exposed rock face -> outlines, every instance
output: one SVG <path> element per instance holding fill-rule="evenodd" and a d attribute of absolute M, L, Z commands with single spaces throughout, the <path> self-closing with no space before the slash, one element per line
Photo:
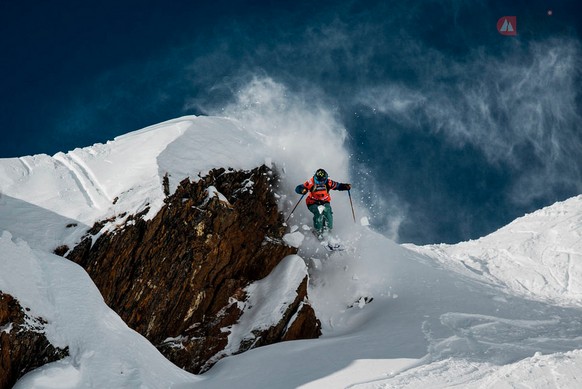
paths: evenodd
<path fill-rule="evenodd" d="M 114 233 L 104 233 L 93 243 L 94 237 L 88 236 L 67 257 L 85 268 L 100 290 L 107 304 L 119 314 L 128 325 L 148 338 L 170 360 L 189 371 L 198 373 L 210 367 L 209 360 L 219 354 L 227 344 L 228 332 L 221 330 L 235 323 L 242 313 L 235 302 L 245 300 L 244 288 L 254 281 L 265 278 L 286 255 L 297 253 L 295 248 L 287 246 L 281 239 L 285 231 L 273 192 L 276 176 L 266 165 L 251 171 L 244 172 L 221 169 L 211 171 L 208 176 L 193 183 L 187 179 L 181 182 L 175 193 L 166 199 L 166 204 L 152 220 L 144 221 L 139 215 L 128 218 L 125 226 Z M 320 336 L 319 324 L 312 309 L 303 302 L 306 295 L 306 278 L 305 285 L 298 285 L 297 297 L 276 327 L 266 332 L 255 346 L 287 340 Z M 96 234 L 102 225 L 96 225 L 90 233 Z M 295 324 L 286 329 L 293 316 Z"/>
<path fill-rule="evenodd" d="M 28 372 L 47 363 L 61 359 L 68 355 L 68 350 L 59 349 L 52 346 L 43 334 L 44 323 L 42 319 L 30 317 L 20 305 L 12 296 L 0 292 L 0 389 L 10 389 L 18 379 Z"/>

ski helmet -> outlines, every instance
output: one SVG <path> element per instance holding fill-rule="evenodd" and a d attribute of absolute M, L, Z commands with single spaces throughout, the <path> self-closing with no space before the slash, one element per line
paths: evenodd
<path fill-rule="evenodd" d="M 314 177 L 315 180 L 320 183 L 326 181 L 328 177 L 328 176 L 327 172 L 323 169 L 320 168 L 315 172 Z"/>

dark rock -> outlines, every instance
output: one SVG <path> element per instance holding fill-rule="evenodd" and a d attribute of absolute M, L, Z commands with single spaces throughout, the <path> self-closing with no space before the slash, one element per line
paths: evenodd
<path fill-rule="evenodd" d="M 100 290 L 107 304 L 118 313 L 127 324 L 150 340 L 167 357 L 177 365 L 195 373 L 208 369 L 215 360 L 209 361 L 223 350 L 227 343 L 228 333 L 221 329 L 236 323 L 242 313 L 235 302 L 245 298 L 244 288 L 254 281 L 265 278 L 285 256 L 296 253 L 296 249 L 282 243 L 285 227 L 273 193 L 273 184 L 277 181 L 276 174 L 264 166 L 250 171 L 214 170 L 196 182 L 186 179 L 181 182 L 175 193 L 165 199 L 165 205 L 152 220 L 146 221 L 142 218 L 148 210 L 126 219 L 126 226 L 112 233 L 104 231 L 93 244 L 93 237 L 88 236 L 67 257 L 85 268 Z M 300 294 L 276 327 L 259 335 L 260 339 L 253 347 L 283 340 L 319 336 L 319 324 L 312 310 L 303 307 L 307 289 L 305 280 Z M 297 323 L 304 323 L 291 332 L 284 330 L 301 307 L 300 316 L 310 315 Z M 106 221 L 95 224 L 90 233 L 96 235 L 107 225 Z"/>
<path fill-rule="evenodd" d="M 166 173 L 163 178 L 162 183 L 163 191 L 165 196 L 168 197 L 170 194 L 170 189 L 169 178 L 168 173 Z"/>
<path fill-rule="evenodd" d="M 53 253 L 60 256 L 64 256 L 69 250 L 69 247 L 66 245 L 61 245 L 54 249 Z"/>
<path fill-rule="evenodd" d="M 318 338 L 321 334 L 321 323 L 317 318 L 312 306 L 302 300 L 296 311 L 296 315 L 293 321 L 289 323 L 289 325 L 281 339 L 284 341 L 293 340 Z"/>
<path fill-rule="evenodd" d="M 48 363 L 61 359 L 68 355 L 68 349 L 55 348 L 47 340 L 43 333 L 46 322 L 42 319 L 30 317 L 17 301 L 10 295 L 0 292 L 0 389 L 10 389 L 18 379 L 28 372 Z"/>

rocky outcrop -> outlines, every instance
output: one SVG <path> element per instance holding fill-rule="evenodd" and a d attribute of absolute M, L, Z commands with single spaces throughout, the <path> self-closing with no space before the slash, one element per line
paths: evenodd
<path fill-rule="evenodd" d="M 210 360 L 221 352 L 227 344 L 228 331 L 223 330 L 235 324 L 241 315 L 240 303 L 246 298 L 244 289 L 252 282 L 266 277 L 285 256 L 296 253 L 296 249 L 288 246 L 282 240 L 285 228 L 278 210 L 273 188 L 277 180 L 276 174 L 265 166 L 250 171 L 214 170 L 194 183 L 187 179 L 181 182 L 174 194 L 166 198 L 166 204 L 152 220 L 146 221 L 138 215 L 127 218 L 124 226 L 113 232 L 103 232 L 102 227 L 107 226 L 108 220 L 96 225 L 89 234 L 67 257 L 84 267 L 100 290 L 107 304 L 119 314 L 128 325 L 145 336 L 173 362 L 191 372 L 198 373 L 210 367 Z M 319 336 L 319 323 L 306 303 L 306 286 L 298 286 L 297 297 L 272 331 L 267 331 L 255 346 L 299 338 Z"/>
<path fill-rule="evenodd" d="M 11 295 L 0 292 L 0 389 L 10 389 L 18 379 L 28 372 L 47 363 L 61 359 L 68 355 L 68 350 L 59 349 L 52 346 L 43 334 L 44 324 L 46 324 L 42 319 L 31 317 Z"/>
<path fill-rule="evenodd" d="M 286 329 L 282 336 L 282 340 L 286 341 L 288 340 L 309 339 L 318 338 L 321 334 L 321 324 L 317 318 L 313 309 L 309 304 L 303 302 L 296 308 L 296 316 L 294 319 Z"/>

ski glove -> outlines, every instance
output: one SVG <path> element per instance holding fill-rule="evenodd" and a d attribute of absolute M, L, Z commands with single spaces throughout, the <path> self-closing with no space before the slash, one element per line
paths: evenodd
<path fill-rule="evenodd" d="M 299 185 L 295 188 L 295 192 L 302 195 L 306 194 L 308 190 L 307 189 L 304 185 Z"/>

